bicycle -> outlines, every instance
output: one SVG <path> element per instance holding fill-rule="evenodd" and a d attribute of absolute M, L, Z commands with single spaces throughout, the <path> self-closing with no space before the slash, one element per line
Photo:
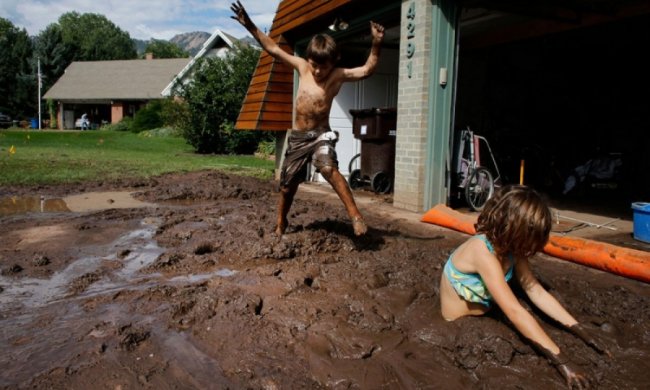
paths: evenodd
<path fill-rule="evenodd" d="M 494 193 L 496 183 L 500 183 L 501 176 L 494 155 L 486 138 L 475 134 L 469 127 L 461 130 L 458 136 L 457 145 L 455 149 L 454 164 L 458 186 L 464 194 L 466 202 L 473 211 L 481 211 L 488 199 L 492 197 Z M 485 166 L 481 165 L 481 145 L 484 145 L 491 158 L 491 162 L 496 172 L 496 176 Z"/>

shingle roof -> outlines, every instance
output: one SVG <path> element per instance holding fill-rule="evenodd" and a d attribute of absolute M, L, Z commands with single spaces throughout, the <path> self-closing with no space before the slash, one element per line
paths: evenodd
<path fill-rule="evenodd" d="M 64 74 L 47 92 L 42 98 L 60 100 L 85 100 L 104 99 L 127 100 L 152 99 L 161 98 L 161 92 L 170 82 L 189 62 L 190 58 L 180 59 L 125 60 L 107 61 L 74 62 L 69 65 Z"/>

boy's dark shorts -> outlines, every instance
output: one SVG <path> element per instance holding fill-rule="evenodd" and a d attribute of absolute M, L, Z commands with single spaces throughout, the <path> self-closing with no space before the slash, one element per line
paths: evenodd
<path fill-rule="evenodd" d="M 318 172 L 322 168 L 328 166 L 338 168 L 337 156 L 335 150 L 335 145 L 338 139 L 338 134 L 332 130 L 321 130 L 301 131 L 293 130 L 288 140 L 288 145 L 281 171 L 280 185 L 284 187 L 294 184 L 302 183 L 306 180 L 308 163 L 312 163 Z"/>

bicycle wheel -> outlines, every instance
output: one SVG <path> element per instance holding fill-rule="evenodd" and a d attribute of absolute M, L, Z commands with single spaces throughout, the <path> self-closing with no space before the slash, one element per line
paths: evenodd
<path fill-rule="evenodd" d="M 468 204 L 474 211 L 481 211 L 489 198 L 491 198 L 494 192 L 494 182 L 493 177 L 489 170 L 482 167 L 478 167 L 471 172 L 465 187 L 465 197 Z"/>

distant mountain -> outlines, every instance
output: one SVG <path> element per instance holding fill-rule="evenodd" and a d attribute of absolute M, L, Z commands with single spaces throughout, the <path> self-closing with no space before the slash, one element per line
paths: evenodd
<path fill-rule="evenodd" d="M 207 41 L 211 35 L 210 33 L 199 31 L 179 34 L 171 38 L 169 41 L 176 44 L 184 50 L 188 52 L 193 56 L 199 52 L 202 47 L 203 43 Z"/>
<path fill-rule="evenodd" d="M 199 52 L 205 42 L 210 38 L 211 34 L 206 32 L 198 31 L 193 32 L 178 34 L 171 38 L 169 41 L 177 45 L 182 49 L 194 56 Z M 139 57 L 143 56 L 146 46 L 149 44 L 150 40 L 145 40 L 133 39 Z M 246 36 L 240 40 L 245 43 L 257 46 L 259 45 L 252 37 Z"/>
<path fill-rule="evenodd" d="M 193 56 L 201 50 L 203 43 L 212 35 L 206 32 L 197 31 L 188 33 L 178 34 L 171 38 L 169 42 L 173 43 L 189 53 Z M 143 55 L 147 45 L 149 44 L 151 40 L 147 40 L 133 39 L 139 58 Z"/>

